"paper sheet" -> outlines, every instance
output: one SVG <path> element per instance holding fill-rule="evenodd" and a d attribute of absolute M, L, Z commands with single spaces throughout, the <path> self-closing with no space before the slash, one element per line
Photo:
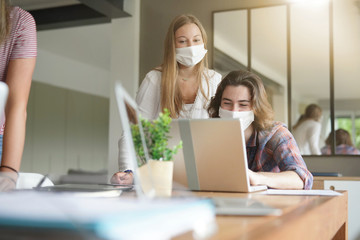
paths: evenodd
<path fill-rule="evenodd" d="M 261 193 L 261 194 L 278 195 L 310 195 L 329 196 L 337 196 L 342 195 L 341 193 L 330 190 L 286 190 L 272 189 L 268 189 L 268 190 Z"/>
<path fill-rule="evenodd" d="M 215 223 L 215 210 L 210 200 L 204 199 L 187 198 L 177 199 L 162 199 L 146 200 L 127 198 L 92 198 L 78 197 L 71 194 L 40 192 L 15 192 L 11 193 L 0 193 L 0 226 L 50 228 L 91 231 L 98 236 L 105 239 L 132 239 L 168 239 L 181 233 L 193 230 L 199 234 L 207 236 L 214 230 L 209 227 Z"/>

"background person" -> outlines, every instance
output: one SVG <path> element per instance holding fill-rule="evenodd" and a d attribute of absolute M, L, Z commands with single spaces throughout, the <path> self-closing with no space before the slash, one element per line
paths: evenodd
<path fill-rule="evenodd" d="M 360 151 L 356 148 L 354 146 L 352 142 L 351 137 L 348 131 L 345 130 L 340 128 L 335 131 L 335 142 L 336 144 L 335 149 L 335 153 L 337 154 L 352 155 L 359 155 Z M 333 144 L 334 135 L 332 131 L 327 138 L 325 142 L 326 146 L 325 146 L 321 149 L 321 153 L 324 155 L 330 155 L 331 153 L 331 147 Z"/>
<path fill-rule="evenodd" d="M 11 181 L 12 185 L 15 182 L 16 176 L 20 168 L 25 138 L 26 116 L 26 111 L 31 82 L 36 60 L 37 52 L 36 27 L 34 19 L 29 13 L 18 7 L 11 7 L 8 0 L 0 0 L 0 81 L 5 82 L 9 88 L 9 94 L 5 112 L 5 118 L 0 120 L 0 174 L 6 172 L 6 176 L 15 176 L 11 180 L 7 177 L 1 179 L 0 188 L 4 188 L 6 184 L 4 181 Z"/>
<path fill-rule="evenodd" d="M 301 115 L 297 123 L 293 127 L 293 134 L 297 142 L 299 148 L 302 155 L 320 155 L 321 153 L 319 144 L 321 129 L 321 125 L 320 120 L 322 116 L 322 109 L 317 104 L 311 104 L 306 107 L 305 114 Z"/>
<path fill-rule="evenodd" d="M 261 79 L 256 75 L 250 72 L 241 70 L 242 71 L 232 71 L 222 80 L 217 90 L 215 97 L 212 99 L 208 110 L 210 117 L 217 118 L 240 118 L 244 129 L 248 162 L 250 183 L 252 185 L 266 185 L 270 188 L 291 189 L 312 189 L 313 177 L 308 170 L 295 141 L 295 140 L 283 123 L 273 121 L 273 111 L 267 99 L 267 95 Z"/>
<path fill-rule="evenodd" d="M 207 35 L 200 21 L 194 15 L 180 15 L 175 18 L 169 26 L 164 45 L 164 50 L 163 63 L 147 74 L 140 87 L 136 97 L 136 101 L 139 107 L 142 117 L 149 119 L 156 119 L 161 111 L 165 108 L 169 109 L 171 118 L 208 118 L 207 106 L 211 97 L 215 94 L 217 86 L 221 80 L 221 75 L 213 70 L 208 69 L 207 52 Z M 129 168 L 126 151 L 123 147 L 121 139 L 119 142 L 119 167 L 120 171 L 128 170 Z M 112 176 L 111 182 L 127 184 L 132 183 L 132 174 L 128 174 L 123 172 L 118 172 Z"/>

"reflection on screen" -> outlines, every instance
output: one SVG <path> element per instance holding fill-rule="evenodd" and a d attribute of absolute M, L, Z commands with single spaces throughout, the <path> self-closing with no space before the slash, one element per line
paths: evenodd
<path fill-rule="evenodd" d="M 143 129 L 142 122 L 143 122 L 138 112 L 129 102 L 125 101 L 126 111 L 130 127 L 132 139 L 135 151 L 137 164 L 138 168 L 136 170 L 137 175 L 143 192 L 149 197 L 153 197 L 155 193 L 154 191 L 153 182 L 151 171 L 149 164 L 146 164 L 149 158 L 148 155 L 147 144 L 146 146 L 145 135 Z"/>
<path fill-rule="evenodd" d="M 144 135 L 142 126 L 141 125 L 141 120 L 138 113 L 129 103 L 125 102 L 126 110 L 131 129 L 131 134 L 135 149 L 137 161 L 137 163 L 139 167 L 147 163 L 147 150 L 146 148 Z"/>

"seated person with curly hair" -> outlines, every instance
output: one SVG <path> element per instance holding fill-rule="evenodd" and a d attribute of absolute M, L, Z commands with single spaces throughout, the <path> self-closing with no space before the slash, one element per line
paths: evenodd
<path fill-rule="evenodd" d="M 360 151 L 356 148 L 354 146 L 351 139 L 349 132 L 345 130 L 340 128 L 335 131 L 335 141 L 336 145 L 335 149 L 335 153 L 341 155 L 341 154 L 346 155 L 359 155 Z M 324 155 L 330 155 L 331 153 L 331 146 L 333 145 L 334 137 L 333 132 L 331 132 L 325 141 L 326 145 L 321 149 L 321 153 Z"/>
<path fill-rule="evenodd" d="M 287 189 L 312 189 L 313 177 L 307 168 L 294 138 L 284 124 L 273 121 L 273 111 L 267 99 L 267 95 L 261 79 L 253 73 L 243 70 L 230 72 L 221 82 L 214 97 L 211 101 L 208 110 L 210 117 L 214 118 L 218 117 L 223 118 L 240 118 L 244 129 L 249 170 L 250 185 L 266 185 L 270 188 Z"/>

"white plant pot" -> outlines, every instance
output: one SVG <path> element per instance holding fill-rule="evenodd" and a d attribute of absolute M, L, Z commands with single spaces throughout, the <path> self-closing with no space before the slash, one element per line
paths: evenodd
<path fill-rule="evenodd" d="M 158 197 L 170 197 L 172 192 L 173 170 L 174 165 L 173 161 L 167 161 L 149 160 L 149 162 L 139 168 L 139 176 L 141 183 L 142 188 L 145 193 L 148 193 L 155 189 L 155 195 Z"/>

